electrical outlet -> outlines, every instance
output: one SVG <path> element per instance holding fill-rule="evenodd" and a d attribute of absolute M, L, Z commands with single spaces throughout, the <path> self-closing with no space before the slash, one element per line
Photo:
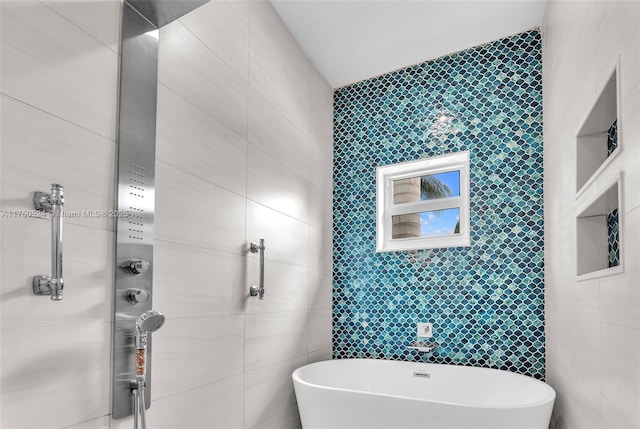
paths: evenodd
<path fill-rule="evenodd" d="M 424 337 L 431 338 L 433 335 L 432 323 L 418 323 L 417 325 L 418 337 Z"/>

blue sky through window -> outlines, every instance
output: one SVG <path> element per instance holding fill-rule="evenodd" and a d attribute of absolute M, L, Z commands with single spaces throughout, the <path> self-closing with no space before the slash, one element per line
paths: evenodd
<path fill-rule="evenodd" d="M 439 236 L 452 234 L 459 219 L 459 208 L 453 208 L 434 212 L 426 212 L 420 213 L 420 233 L 421 237 Z M 460 171 L 453 171 L 433 175 L 432 176 L 447 186 L 451 192 L 451 196 L 460 196 Z"/>

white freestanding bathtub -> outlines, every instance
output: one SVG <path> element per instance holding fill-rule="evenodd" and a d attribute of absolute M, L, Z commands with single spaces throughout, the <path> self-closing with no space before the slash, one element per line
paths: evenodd
<path fill-rule="evenodd" d="M 397 429 L 426 428 L 441 429 L 455 428 L 518 429 L 522 428 L 541 429 L 548 427 L 556 392 L 545 383 L 523 375 L 493 369 L 448 365 L 365 359 L 346 359 L 318 362 L 302 367 L 293 372 L 293 380 L 302 423 L 304 429 L 372 429 L 376 428 Z"/>

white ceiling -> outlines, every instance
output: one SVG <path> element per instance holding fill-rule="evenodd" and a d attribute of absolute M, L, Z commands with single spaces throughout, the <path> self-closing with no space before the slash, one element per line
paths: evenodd
<path fill-rule="evenodd" d="M 306 54 L 325 79 L 335 88 L 362 80 L 528 30 L 541 25 L 545 7 L 545 0 L 507 0 L 497 1 L 475 0 L 442 0 L 438 1 L 424 0 L 270 0 Z"/>

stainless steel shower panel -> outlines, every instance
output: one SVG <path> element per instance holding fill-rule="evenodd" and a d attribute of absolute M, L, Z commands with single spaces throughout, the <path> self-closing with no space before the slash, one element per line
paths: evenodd
<path fill-rule="evenodd" d="M 114 346 L 113 417 L 117 419 L 133 414 L 131 381 L 136 379 L 134 362 L 135 350 L 136 320 L 144 313 L 152 308 L 153 227 L 155 204 L 155 156 L 158 44 L 158 29 L 125 1 L 123 5 L 120 85 L 118 185 L 118 210 L 116 256 Z M 144 402 L 148 408 L 150 402 L 151 374 L 151 337 L 148 341 L 147 376 Z"/>
<path fill-rule="evenodd" d="M 152 23 L 159 28 L 175 20 L 209 1 L 210 0 L 128 0 L 129 3 Z"/>
<path fill-rule="evenodd" d="M 134 391 L 145 396 L 138 398 L 145 408 L 150 404 L 151 370 L 151 336 L 147 344 L 144 388 L 132 389 L 132 381 L 136 380 L 135 361 L 136 351 L 135 340 L 136 332 L 135 321 L 152 308 L 153 228 L 155 205 L 155 153 L 159 28 L 211 0 L 126 0 L 123 4 L 121 35 L 121 63 L 120 80 L 118 162 L 118 207 L 116 255 L 114 340 L 113 403 L 113 417 L 117 419 L 133 414 L 134 408 L 132 398 Z"/>

